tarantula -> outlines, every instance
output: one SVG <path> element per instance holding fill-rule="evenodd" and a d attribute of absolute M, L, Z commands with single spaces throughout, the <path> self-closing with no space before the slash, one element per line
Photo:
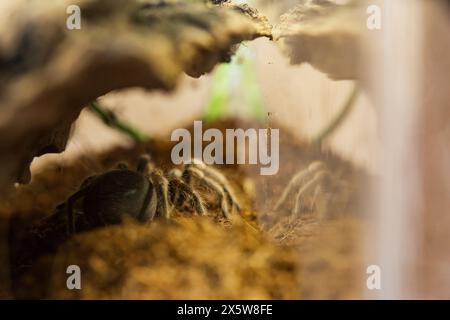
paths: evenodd
<path fill-rule="evenodd" d="M 238 212 L 241 208 L 227 179 L 218 171 L 198 160 L 194 160 L 180 169 L 173 169 L 166 175 L 160 170 L 154 168 L 148 155 L 142 155 L 139 160 L 135 171 L 131 170 L 124 164 L 119 164 L 118 168 L 99 175 L 87 178 L 83 183 L 79 191 L 72 195 L 67 202 L 68 226 L 69 235 L 76 232 L 76 218 L 74 212 L 74 204 L 82 198 L 82 206 L 84 217 L 91 228 L 95 227 L 121 223 L 123 215 L 128 215 L 141 222 L 151 221 L 157 217 L 169 219 L 174 208 L 182 210 L 187 203 L 196 214 L 205 215 L 206 211 L 202 198 L 196 188 L 202 186 L 215 194 L 219 202 L 222 215 L 227 219 L 235 208 Z"/>
<path fill-rule="evenodd" d="M 313 211 L 317 213 L 318 218 L 330 217 L 333 211 L 341 208 L 345 208 L 348 204 L 351 192 L 349 184 L 337 175 L 331 173 L 323 162 L 319 161 L 314 161 L 307 168 L 297 173 L 290 181 L 282 194 L 281 198 L 275 203 L 274 212 L 288 212 L 292 215 L 297 216 L 304 212 Z"/>

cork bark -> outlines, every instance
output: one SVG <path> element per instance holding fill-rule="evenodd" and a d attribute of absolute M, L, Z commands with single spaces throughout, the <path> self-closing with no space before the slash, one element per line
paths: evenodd
<path fill-rule="evenodd" d="M 30 179 L 29 166 L 33 158 L 47 153 L 62 152 L 65 148 L 72 124 L 85 106 L 98 97 L 114 90 L 130 87 L 140 87 L 152 90 L 173 90 L 183 72 L 195 78 L 211 71 L 217 63 L 228 61 L 235 48 L 240 42 L 271 34 L 271 28 L 266 19 L 247 6 L 238 7 L 222 1 L 200 1 L 84 0 L 51 2 L 35 1 L 22 1 L 17 5 L 0 32 L 0 166 L 0 188 L 11 186 L 14 182 L 27 183 Z M 68 6 L 74 4 L 80 6 L 82 21 L 81 30 L 69 30 L 66 25 Z"/>

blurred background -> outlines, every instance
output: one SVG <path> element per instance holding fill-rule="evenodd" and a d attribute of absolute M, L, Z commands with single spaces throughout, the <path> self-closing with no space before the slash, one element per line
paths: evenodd
<path fill-rule="evenodd" d="M 365 265 L 379 265 L 382 271 L 382 289 L 377 291 L 366 290 L 365 283 L 361 284 L 364 298 L 450 298 L 450 187 L 449 156 L 450 92 L 449 88 L 450 62 L 450 12 L 447 1 L 408 0 L 356 1 L 363 8 L 376 3 L 382 10 L 382 29 L 371 31 L 361 24 L 361 51 L 358 82 L 362 87 L 351 111 L 341 124 L 323 143 L 325 147 L 377 178 L 368 193 L 367 211 L 371 213 L 371 224 L 363 233 Z M 271 120 L 288 129 L 301 141 L 312 141 L 339 112 L 355 86 L 355 79 L 335 80 L 312 64 L 292 64 L 278 42 L 259 39 L 245 44 L 245 58 L 250 63 L 263 110 L 271 115 Z M 100 98 L 101 104 L 131 125 L 151 137 L 168 137 L 174 128 L 187 126 L 204 115 L 214 92 L 214 83 L 218 78 L 219 66 L 215 71 L 198 79 L 183 76 L 174 93 L 148 92 L 138 87 L 112 92 Z M 94 113 L 85 108 L 74 125 L 66 151 L 61 154 L 46 155 L 35 159 L 32 164 L 32 175 L 39 173 L 50 162 L 63 163 L 79 157 L 112 149 L 116 146 L 131 146 L 133 141 L 119 132 L 104 125 Z M 256 0 L 246 1 L 268 15 L 271 23 L 276 26 L 281 23 L 280 16 L 296 4 L 303 4 L 308 1 L 283 1 Z M 230 93 L 239 97 L 239 90 L 246 90 L 241 73 L 229 71 Z M 2 1 L 0 5 L 0 12 L 6 12 L 13 1 Z M 239 113 L 240 100 L 235 98 L 233 111 Z M 340 5 L 350 1 L 330 1 Z M 232 64 L 240 66 L 236 58 Z"/>

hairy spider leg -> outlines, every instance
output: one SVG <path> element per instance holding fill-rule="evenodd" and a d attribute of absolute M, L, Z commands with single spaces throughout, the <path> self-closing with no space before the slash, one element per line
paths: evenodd
<path fill-rule="evenodd" d="M 295 198 L 295 203 L 292 212 L 292 214 L 296 215 L 300 214 L 300 210 L 304 202 L 305 198 L 309 195 L 313 197 L 313 205 L 317 198 L 317 192 L 320 187 L 326 180 L 330 179 L 330 176 L 328 172 L 324 170 L 321 170 L 314 175 L 313 179 L 306 183 L 298 192 Z"/>
<path fill-rule="evenodd" d="M 171 170 L 170 170 L 168 175 L 169 177 L 169 192 L 171 205 L 175 206 L 176 207 L 181 207 L 181 206 L 185 200 L 184 198 L 183 200 L 183 195 L 175 185 L 178 180 L 181 180 L 182 173 L 180 169 L 175 168 Z"/>
<path fill-rule="evenodd" d="M 319 170 L 325 170 L 325 166 L 321 161 L 316 161 L 312 163 L 305 169 L 296 174 L 289 182 L 287 187 L 283 191 L 282 195 L 275 205 L 274 211 L 279 211 L 289 200 L 293 198 L 294 193 L 299 193 L 295 190 L 297 190 L 307 183 L 307 182 L 311 180 L 315 173 Z"/>
<path fill-rule="evenodd" d="M 148 189 L 140 214 L 139 212 L 138 220 L 144 222 L 153 220 L 156 214 L 158 202 L 157 195 L 155 188 L 156 189 L 150 179 L 149 180 L 149 191 Z"/>
<path fill-rule="evenodd" d="M 179 178 L 173 176 L 170 181 L 169 185 L 172 189 L 172 194 L 174 195 L 173 202 L 174 206 L 179 207 L 188 199 L 192 200 L 194 206 L 195 212 L 203 216 L 206 214 L 206 210 L 200 197 L 198 193 L 189 185 Z"/>
<path fill-rule="evenodd" d="M 198 168 L 191 166 L 187 166 L 183 175 L 183 177 L 189 177 L 189 182 L 190 180 L 192 184 L 192 178 L 196 178 L 198 182 L 205 184 L 209 188 L 216 192 L 219 198 L 219 201 L 221 205 L 221 209 L 222 213 L 225 218 L 229 218 L 230 213 L 229 206 L 227 200 L 227 195 L 224 187 L 219 183 L 215 181 L 209 177 L 204 174 L 206 173 Z"/>
<path fill-rule="evenodd" d="M 306 182 L 308 177 L 310 177 L 311 173 L 306 169 L 296 174 L 289 182 L 287 186 L 284 190 L 280 198 L 275 205 L 274 210 L 278 211 L 287 203 L 288 199 L 291 199 L 294 192 L 299 188 Z"/>
<path fill-rule="evenodd" d="M 235 195 L 233 194 L 232 189 L 229 183 L 223 174 L 216 170 L 199 161 L 195 161 L 195 162 L 186 166 L 184 176 L 189 177 L 189 172 L 192 171 L 197 172 L 201 172 L 203 177 L 204 176 L 209 179 L 204 179 L 210 181 L 214 181 L 216 185 L 219 184 L 220 188 L 225 195 L 228 201 L 228 205 L 232 208 L 235 207 L 239 211 L 242 209 Z"/>
<path fill-rule="evenodd" d="M 157 216 L 161 216 L 169 220 L 170 216 L 168 197 L 168 180 L 165 178 L 160 170 L 156 170 L 150 173 L 151 182 L 152 182 L 155 189 L 158 202 L 156 213 Z"/>
<path fill-rule="evenodd" d="M 233 194 L 232 189 L 228 181 L 224 175 L 211 167 L 206 166 L 204 163 L 200 163 L 202 164 L 198 165 L 206 175 L 210 177 L 215 181 L 216 181 L 220 184 L 224 191 L 227 196 L 230 206 L 234 206 L 239 212 L 241 209 L 241 207 L 235 195 Z"/>

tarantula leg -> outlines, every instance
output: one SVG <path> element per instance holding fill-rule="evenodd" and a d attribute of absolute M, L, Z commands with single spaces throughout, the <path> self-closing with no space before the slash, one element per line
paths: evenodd
<path fill-rule="evenodd" d="M 295 203 L 292 210 L 292 215 L 296 215 L 300 214 L 301 208 L 305 207 L 306 200 L 308 196 L 312 199 L 312 204 L 314 204 L 314 197 L 316 196 L 316 192 L 319 185 L 324 177 L 325 172 L 319 172 L 312 180 L 308 182 L 302 187 L 300 189 L 297 193 L 296 197 L 295 198 Z"/>
<path fill-rule="evenodd" d="M 236 197 L 232 191 L 232 188 L 229 183 L 227 179 L 223 174 L 216 170 L 211 167 L 206 166 L 203 162 L 199 165 L 203 170 L 203 171 L 207 173 L 207 175 L 211 177 L 221 185 L 224 191 L 227 196 L 230 206 L 235 207 L 239 212 L 241 209 L 241 207 Z"/>
<path fill-rule="evenodd" d="M 189 178 L 189 182 L 194 177 L 199 181 L 205 185 L 210 189 L 216 192 L 216 193 L 219 198 L 221 209 L 222 214 L 225 218 L 229 218 L 230 214 L 230 210 L 229 205 L 227 201 L 228 197 L 225 189 L 220 183 L 205 175 L 205 172 L 195 167 L 189 166 L 191 167 L 187 167 L 183 175 L 184 178 Z"/>
<path fill-rule="evenodd" d="M 221 173 L 207 166 L 202 162 L 197 162 L 187 165 L 183 174 L 183 178 L 186 182 L 188 178 L 189 180 L 193 177 L 196 177 L 199 181 L 203 181 L 208 187 L 214 190 L 220 194 L 224 194 L 225 195 L 224 199 L 229 202 L 228 203 L 227 207 L 236 208 L 238 212 L 242 209 L 238 201 L 232 191 L 232 189 L 227 180 Z M 225 210 L 228 212 L 228 209 Z"/>
<path fill-rule="evenodd" d="M 219 198 L 219 201 L 221 205 L 221 211 L 223 216 L 228 219 L 230 215 L 230 209 L 229 205 L 227 201 L 227 194 L 224 188 L 218 183 L 217 183 L 213 180 L 207 177 L 204 177 L 204 181 L 207 186 L 208 186 L 216 192 Z M 231 205 L 231 209 L 233 208 Z"/>
<path fill-rule="evenodd" d="M 177 207 L 181 206 L 185 199 L 183 199 L 183 195 L 180 191 L 179 189 L 182 173 L 180 170 L 175 168 L 170 171 L 168 175 L 169 177 L 169 196 L 170 202 L 173 206 Z"/>
<path fill-rule="evenodd" d="M 156 216 L 161 216 L 167 219 L 171 218 L 170 217 L 169 205 L 168 196 L 168 181 L 159 170 L 156 170 L 150 174 L 151 182 L 152 180 L 156 193 L 157 199 L 159 199 L 156 211 Z"/>
<path fill-rule="evenodd" d="M 228 194 L 225 188 L 222 188 L 222 186 L 211 179 L 205 176 L 204 180 L 207 185 L 215 191 L 216 191 L 219 197 L 220 207 L 223 216 L 228 219 L 230 216 L 230 210 L 228 200 Z M 231 210 L 233 207 L 234 202 L 232 202 L 232 198 L 230 198 L 231 204 Z"/>
<path fill-rule="evenodd" d="M 298 189 L 300 189 L 311 180 L 316 172 L 322 170 L 326 170 L 326 166 L 321 161 L 315 161 L 309 165 L 307 169 L 303 170 L 298 173 L 289 181 L 288 186 L 284 190 L 280 198 L 275 205 L 274 211 L 279 211 L 284 206 L 292 199 L 294 198 L 294 194 L 298 194 Z"/>
<path fill-rule="evenodd" d="M 88 188 L 86 187 L 82 189 L 81 189 L 71 196 L 69 198 L 67 201 L 67 217 L 68 221 L 67 222 L 68 230 L 68 234 L 71 235 L 75 233 L 76 231 L 76 225 L 75 216 L 73 212 L 73 206 L 77 200 L 84 196 L 85 195 Z"/>
<path fill-rule="evenodd" d="M 308 169 L 304 170 L 303 170 L 295 175 L 289 182 L 287 187 L 283 191 L 282 195 L 275 205 L 274 209 L 275 211 L 279 211 L 288 200 L 292 198 L 292 196 L 296 189 L 297 189 L 303 184 L 304 184 L 307 179 L 311 174 Z"/>
<path fill-rule="evenodd" d="M 195 212 L 203 216 L 206 214 L 206 210 L 199 195 L 194 189 L 179 178 L 172 178 L 169 184 L 171 187 L 173 197 L 172 202 L 175 206 L 181 206 L 185 202 L 187 198 L 191 200 L 194 206 Z"/>
<path fill-rule="evenodd" d="M 150 221 L 152 221 L 156 215 L 158 199 L 157 201 L 157 194 L 154 186 L 150 185 L 147 193 L 141 213 L 139 215 L 139 220 L 143 222 Z"/>

